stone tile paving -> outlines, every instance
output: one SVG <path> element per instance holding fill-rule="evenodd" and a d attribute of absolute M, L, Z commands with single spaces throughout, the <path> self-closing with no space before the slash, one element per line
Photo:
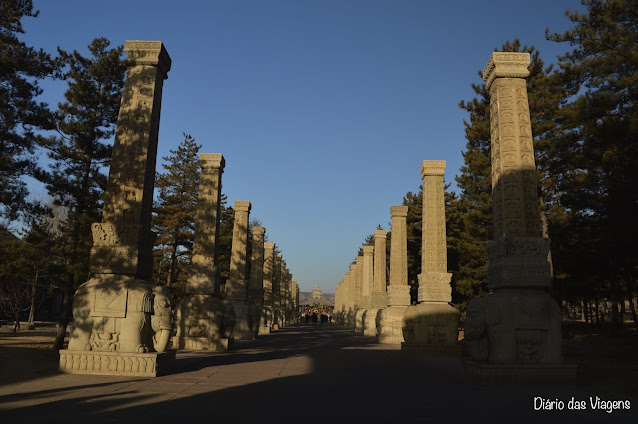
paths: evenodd
<path fill-rule="evenodd" d="M 225 353 L 179 352 L 176 373 L 156 378 L 144 378 L 51 374 L 6 382 L 0 375 L 0 422 L 78 422 L 87 423 L 150 420 L 157 422 L 171 422 L 231 420 L 238 423 L 251 422 L 323 422 L 439 422 L 444 419 L 465 422 L 528 422 L 559 423 L 635 422 L 637 405 L 629 412 L 579 411 L 567 410 L 567 402 L 572 398 L 589 400 L 589 396 L 605 397 L 605 393 L 589 393 L 572 384 L 556 386 L 485 386 L 466 378 L 459 358 L 423 358 L 407 355 L 396 346 L 377 344 L 374 339 L 331 325 L 295 325 L 261 337 L 254 341 L 239 342 L 235 351 Z M 534 410 L 534 397 L 564 400 L 564 411 Z"/>

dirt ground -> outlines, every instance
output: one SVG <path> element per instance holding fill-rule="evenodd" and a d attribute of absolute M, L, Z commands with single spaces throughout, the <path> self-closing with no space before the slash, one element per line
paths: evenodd
<path fill-rule="evenodd" d="M 629 398 L 638 399 L 638 361 L 636 357 L 638 350 L 638 331 L 628 325 L 622 329 L 588 326 L 581 323 L 566 324 L 564 331 L 563 348 L 564 363 L 579 364 L 578 385 L 592 392 L 610 394 L 620 399 Z M 21 330 L 14 334 L 12 325 L 0 326 L 0 385 L 57 373 L 58 354 L 50 349 L 55 336 L 55 324 L 38 323 L 35 330 L 27 330 L 26 324 Z"/>

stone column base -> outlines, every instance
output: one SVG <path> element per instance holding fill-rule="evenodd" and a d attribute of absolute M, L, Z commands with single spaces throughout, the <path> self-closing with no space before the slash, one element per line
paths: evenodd
<path fill-rule="evenodd" d="M 156 352 L 145 353 L 106 352 L 90 351 L 60 350 L 59 372 L 77 374 L 110 375 L 153 377 L 171 373 L 175 368 L 175 350 L 170 350 L 160 353 Z"/>
<path fill-rule="evenodd" d="M 259 328 L 258 335 L 270 334 L 271 330 L 271 327 L 269 326 L 260 326 Z"/>
<path fill-rule="evenodd" d="M 354 331 L 358 333 L 363 333 L 364 330 L 363 325 L 363 315 L 365 311 L 364 309 L 357 309 L 354 314 Z"/>
<path fill-rule="evenodd" d="M 460 314 L 457 309 L 444 302 L 424 302 L 417 305 L 414 305 L 407 308 L 403 317 L 403 334 L 406 348 L 414 347 L 422 348 L 421 351 L 442 352 L 447 349 L 450 353 L 457 354 L 458 334 L 458 329 Z M 441 346 L 441 350 L 436 348 Z"/>
<path fill-rule="evenodd" d="M 380 308 L 369 308 L 371 309 L 366 309 L 363 315 L 363 334 L 366 336 L 377 337 L 376 317 Z"/>
<path fill-rule="evenodd" d="M 348 325 L 347 323 L 347 328 L 354 330 L 355 328 L 355 311 L 353 310 L 349 310 L 347 319 Z"/>
<path fill-rule="evenodd" d="M 409 354 L 417 356 L 456 356 L 461 357 L 463 354 L 463 346 L 459 343 L 452 345 L 425 345 L 421 346 L 415 345 L 409 345 L 405 342 L 401 344 L 401 350 Z"/>
<path fill-rule="evenodd" d="M 466 373 L 484 383 L 538 383 L 571 382 L 575 380 L 578 366 L 574 364 L 518 364 L 506 365 L 482 363 L 471 361 L 465 361 L 464 366 Z"/>
<path fill-rule="evenodd" d="M 232 301 L 232 302 L 236 317 L 236 321 L 232 336 L 236 340 L 254 340 L 256 337 L 256 332 L 254 329 L 254 323 L 259 320 L 258 315 L 256 318 L 254 309 L 251 305 L 244 302 Z"/>
<path fill-rule="evenodd" d="M 377 342 L 385 344 L 399 344 L 405 341 L 403 337 L 403 331 L 402 327 L 403 323 L 403 316 L 408 306 L 390 306 L 379 310 L 376 317 L 377 333 Z"/>
<path fill-rule="evenodd" d="M 178 337 L 176 336 L 171 339 L 172 347 L 177 349 L 194 350 L 207 350 L 224 352 L 233 349 L 234 341 L 233 337 L 229 338 L 212 339 L 204 337 Z"/>
<path fill-rule="evenodd" d="M 276 331 L 280 329 L 278 324 L 277 323 L 273 323 L 273 325 L 271 327 L 271 331 Z"/>

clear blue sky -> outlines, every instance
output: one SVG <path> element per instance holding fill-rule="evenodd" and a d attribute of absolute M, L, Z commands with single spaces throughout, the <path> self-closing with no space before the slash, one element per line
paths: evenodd
<path fill-rule="evenodd" d="M 117 45 L 129 40 L 162 40 L 173 62 L 164 87 L 159 138 L 158 171 L 163 157 L 180 144 L 183 131 L 192 135 L 206 153 L 222 153 L 227 161 L 222 183 L 229 200 L 251 200 L 251 217 L 263 221 L 268 239 L 277 243 L 302 291 L 311 291 L 317 282 L 324 292 L 332 292 L 365 239 L 380 224 L 388 230 L 390 206 L 401 204 L 406 191 L 418 192 L 421 160 L 447 160 L 446 182 L 452 182 L 464 162 L 461 153 L 466 144 L 463 121 L 469 115 L 458 107 L 459 100 L 473 98 L 471 83 L 481 83 L 476 72 L 484 67 L 493 49 L 515 38 L 540 50 L 544 62 L 551 63 L 570 46 L 545 41 L 545 28 L 561 32 L 572 25 L 564 15 L 565 9 L 582 9 L 579 0 L 494 1 L 382 1 L 362 0 L 148 1 L 33 0 L 41 16 L 24 20 L 27 43 L 54 53 L 57 47 L 88 53 L 86 47 L 95 37 L 104 36 Z M 62 100 L 66 85 L 46 82 L 44 100 L 53 105 Z"/>

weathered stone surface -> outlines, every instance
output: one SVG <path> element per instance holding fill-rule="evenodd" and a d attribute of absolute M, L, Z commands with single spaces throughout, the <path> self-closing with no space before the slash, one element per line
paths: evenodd
<path fill-rule="evenodd" d="M 171 307 L 167 293 L 161 287 L 155 287 L 146 280 L 152 275 L 154 234 L 151 230 L 151 215 L 163 81 L 170 68 L 171 60 L 160 41 L 127 41 L 125 47 L 127 55 L 127 77 L 122 96 L 107 188 L 105 192 L 102 222 L 92 224 L 91 228 L 94 244 L 91 250 L 90 271 L 95 276 L 80 286 L 73 299 L 73 320 L 68 349 L 60 352 L 60 371 L 66 372 L 153 376 L 160 372 L 167 372 L 174 364 L 174 353 L 156 354 L 166 349 L 172 332 Z M 172 354 L 173 361 L 161 360 L 158 369 L 158 358 L 169 358 Z"/>
<path fill-rule="evenodd" d="M 97 274 L 111 274 L 128 275 L 143 279 L 150 278 L 153 264 L 152 249 L 156 235 L 151 230 L 151 217 L 163 81 L 171 67 L 171 60 L 161 41 L 125 41 L 127 74 L 120 107 L 107 186 L 104 196 L 103 222 L 93 224 L 92 229 L 94 244 L 91 250 L 91 272 Z"/>
<path fill-rule="evenodd" d="M 219 225 L 221 178 L 225 164 L 225 160 L 221 154 L 210 154 L 204 153 L 199 156 L 201 169 L 195 226 L 196 230 L 194 237 L 192 265 L 195 271 L 193 277 L 187 281 L 186 293 L 195 294 L 219 294 L 220 289 L 216 277 L 216 268 L 217 256 L 216 243 Z"/>
<path fill-rule="evenodd" d="M 234 204 L 235 217 L 233 229 L 233 234 L 230 269 L 229 277 L 226 287 L 226 294 L 225 298 L 234 302 L 245 302 L 247 298 L 247 281 L 246 277 L 247 271 L 247 250 L 248 230 L 249 214 L 251 206 L 249 201 L 235 201 Z"/>
<path fill-rule="evenodd" d="M 422 272 L 418 277 L 419 282 L 418 295 L 419 304 L 408 307 L 404 315 L 403 333 L 405 341 L 401 349 L 421 353 L 442 353 L 441 345 L 449 346 L 448 353 L 461 354 L 458 342 L 458 327 L 460 314 L 451 304 L 451 288 L 450 283 L 452 274 L 447 273 L 447 257 L 444 182 L 445 161 L 422 161 L 421 174 L 423 181 L 422 241 Z"/>
<path fill-rule="evenodd" d="M 490 95 L 491 149 L 494 229 L 494 240 L 488 244 L 488 286 L 495 291 L 484 297 L 472 299 L 468 306 L 464 329 L 466 342 L 473 361 L 465 366 L 472 373 L 488 380 L 517 380 L 524 379 L 535 372 L 544 379 L 574 374 L 574 367 L 561 364 L 561 309 L 546 291 L 551 282 L 548 258 L 549 240 L 540 238 L 539 207 L 536 188 L 536 172 L 525 78 L 530 60 L 528 53 L 503 53 L 495 52 L 489 61 L 484 75 Z"/>
<path fill-rule="evenodd" d="M 235 326 L 236 317 L 233 305 L 229 302 L 204 294 L 195 294 L 187 297 L 181 302 L 177 311 L 177 319 L 178 325 L 176 339 L 173 343 L 174 347 L 179 348 L 216 350 L 218 345 L 224 350 L 233 342 L 223 341 L 232 337 L 232 333 Z M 199 340 L 203 338 L 207 338 L 207 343 Z M 186 339 L 196 339 L 189 341 Z"/>
<path fill-rule="evenodd" d="M 534 290 L 500 289 L 489 295 L 473 299 L 468 306 L 464 329 L 466 342 L 472 359 L 477 362 L 487 362 L 493 364 L 555 364 L 561 362 L 561 311 L 555 300 L 544 291 Z"/>
<path fill-rule="evenodd" d="M 198 350 L 213 350 L 226 351 L 232 344 L 231 334 L 234 327 L 236 318 L 234 310 L 228 302 L 220 300 L 220 288 L 216 273 L 217 251 L 217 236 L 219 223 L 221 179 L 225 162 L 222 154 L 210 154 L 204 153 L 199 155 L 201 169 L 193 253 L 193 274 L 187 281 L 186 288 L 188 295 L 177 308 L 177 336 L 173 338 L 173 347 L 181 349 Z"/>
<path fill-rule="evenodd" d="M 380 308 L 369 308 L 364 310 L 362 319 L 363 323 L 363 335 L 368 336 L 377 337 L 377 329 L 376 318 Z"/>
<path fill-rule="evenodd" d="M 358 333 L 363 333 L 364 330 L 363 325 L 363 316 L 366 310 L 362 309 L 356 309 L 354 313 L 354 331 Z"/>
<path fill-rule="evenodd" d="M 82 351 L 60 350 L 59 371 L 71 374 L 114 375 L 153 377 L 168 374 L 175 368 L 175 351 L 171 350 L 161 353 L 154 352 L 150 353 L 129 353 L 102 351 Z"/>
<path fill-rule="evenodd" d="M 377 342 L 385 344 L 399 344 L 404 342 L 403 331 L 403 316 L 408 306 L 388 306 L 387 308 L 379 309 L 376 319 L 377 331 Z"/>
<path fill-rule="evenodd" d="M 402 329 L 403 325 L 402 317 L 410 302 L 410 290 L 407 277 L 407 242 L 406 221 L 408 206 L 391 206 L 392 232 L 390 258 L 390 280 L 387 289 L 388 308 L 379 309 L 376 317 L 377 339 L 378 343 L 398 344 L 404 341 Z"/>
<path fill-rule="evenodd" d="M 273 281 L 274 259 L 274 242 L 264 242 L 264 253 L 263 276 L 264 305 L 272 309 L 273 305 Z"/>
<path fill-rule="evenodd" d="M 387 306 L 386 283 L 386 245 L 387 231 L 383 230 L 375 230 L 374 235 L 375 244 L 374 247 L 374 270 L 373 277 L 372 306 L 374 308 L 383 308 Z"/>
<path fill-rule="evenodd" d="M 372 296 L 374 280 L 374 246 L 363 246 L 362 279 L 362 308 L 367 309 L 372 307 Z"/>
<path fill-rule="evenodd" d="M 390 256 L 390 273 L 389 286 L 408 286 L 407 257 L 407 243 L 406 220 L 408 210 L 408 206 L 391 206 L 392 232 Z"/>

